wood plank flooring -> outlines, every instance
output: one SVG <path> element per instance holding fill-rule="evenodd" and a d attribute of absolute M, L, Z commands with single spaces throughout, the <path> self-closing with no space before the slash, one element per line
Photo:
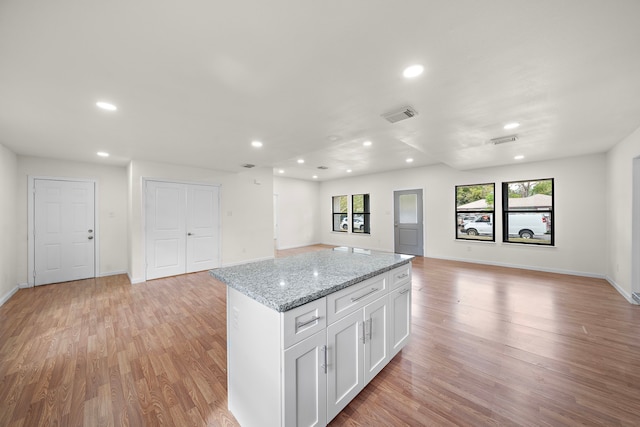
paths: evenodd
<path fill-rule="evenodd" d="M 559 426 L 565 425 L 640 426 L 640 307 L 631 305 L 603 280 L 419 258 L 415 258 L 413 273 L 413 336 L 409 345 L 332 421 L 331 426 Z M 204 272 L 130 285 L 124 275 L 19 290 L 0 310 L 0 426 L 234 426 L 238 424 L 226 408 L 226 350 L 225 287 Z M 279 256 L 326 248 L 316 246 L 281 252 Z"/>

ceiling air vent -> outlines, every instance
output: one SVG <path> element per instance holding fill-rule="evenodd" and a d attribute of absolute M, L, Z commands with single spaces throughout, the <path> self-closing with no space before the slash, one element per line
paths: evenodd
<path fill-rule="evenodd" d="M 506 143 L 510 142 L 514 142 L 518 140 L 518 136 L 516 135 L 511 135 L 507 136 L 491 139 L 490 142 L 495 145 L 503 144 Z"/>
<path fill-rule="evenodd" d="M 383 114 L 381 116 L 391 123 L 395 123 L 406 119 L 411 118 L 418 114 L 416 110 L 409 106 L 406 106 L 398 110 Z"/>
<path fill-rule="evenodd" d="M 326 166 L 318 166 L 317 169 L 326 170 L 329 168 Z"/>
<path fill-rule="evenodd" d="M 250 169 L 250 168 L 254 168 L 255 166 L 254 164 L 250 164 L 246 163 L 248 164 L 243 164 L 242 167 Z"/>

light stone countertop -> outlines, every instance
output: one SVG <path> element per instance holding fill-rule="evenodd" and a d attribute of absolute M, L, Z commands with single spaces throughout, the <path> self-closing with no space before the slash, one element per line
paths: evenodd
<path fill-rule="evenodd" d="M 210 270 L 211 276 L 268 307 L 279 312 L 284 312 L 362 281 L 410 262 L 413 256 L 352 248 L 340 247 L 332 249 L 311 252 L 288 257 L 262 261 Z"/>

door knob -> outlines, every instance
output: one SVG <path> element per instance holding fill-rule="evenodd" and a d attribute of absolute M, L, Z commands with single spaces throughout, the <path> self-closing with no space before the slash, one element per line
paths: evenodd
<path fill-rule="evenodd" d="M 91 240 L 93 239 L 93 236 L 89 236 L 88 239 Z"/>
<path fill-rule="evenodd" d="M 191 236 L 193 234 L 189 232 L 189 233 L 186 234 L 189 236 Z"/>
<path fill-rule="evenodd" d="M 88 232 L 91 233 L 94 231 L 91 229 L 89 229 Z"/>

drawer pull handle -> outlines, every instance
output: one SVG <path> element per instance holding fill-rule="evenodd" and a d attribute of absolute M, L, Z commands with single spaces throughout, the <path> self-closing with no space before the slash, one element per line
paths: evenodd
<path fill-rule="evenodd" d="M 307 321 L 303 322 L 297 322 L 296 326 L 299 328 L 303 327 L 319 320 L 321 318 L 318 316 L 314 316 L 314 317 Z"/>
<path fill-rule="evenodd" d="M 370 288 L 372 289 L 368 292 L 358 297 L 352 298 L 351 297 L 351 302 L 355 302 L 379 290 L 377 289 L 379 288 Z"/>
<path fill-rule="evenodd" d="M 397 275 L 398 280 L 399 279 L 402 279 L 408 277 L 408 273 L 404 273 L 400 275 Z"/>
<path fill-rule="evenodd" d="M 327 372 L 327 366 L 328 368 L 327 359 L 327 352 L 328 348 L 326 345 L 321 347 L 321 351 L 323 351 L 324 355 L 324 363 L 320 366 L 323 368 L 325 375 Z"/>
<path fill-rule="evenodd" d="M 400 296 L 401 295 L 408 293 L 410 290 L 411 289 L 406 289 L 404 290 L 399 292 Z"/>

